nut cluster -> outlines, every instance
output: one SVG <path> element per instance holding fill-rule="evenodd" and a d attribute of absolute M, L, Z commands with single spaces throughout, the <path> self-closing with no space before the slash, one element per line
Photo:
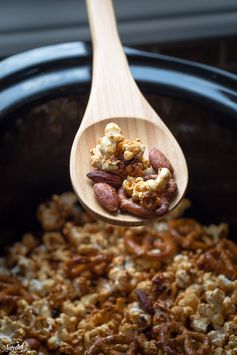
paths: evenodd
<path fill-rule="evenodd" d="M 37 215 L 42 227 L 41 239 L 32 234 L 26 234 L 20 241 L 9 247 L 5 256 L 0 258 L 0 354 L 17 342 L 24 345 L 24 355 L 68 354 L 73 355 L 114 354 L 132 354 L 155 355 L 178 354 L 209 355 L 234 355 L 237 351 L 237 261 L 236 244 L 226 238 L 228 229 L 226 225 L 204 227 L 194 220 L 185 218 L 174 218 L 188 205 L 187 201 L 182 201 L 178 209 L 161 220 L 157 220 L 145 226 L 129 228 L 114 226 L 95 220 L 76 205 L 76 197 L 71 193 L 65 193 L 60 196 L 54 195 L 51 200 L 39 207 Z M 15 355 L 13 351 L 8 354 Z"/>
<path fill-rule="evenodd" d="M 150 218 L 161 216 L 167 212 L 171 201 L 177 192 L 177 185 L 174 179 L 174 171 L 172 165 L 163 153 L 156 148 L 149 150 L 149 159 L 144 158 L 145 148 L 140 139 L 130 140 L 125 138 L 122 133 L 121 128 L 116 124 L 112 122 L 105 126 L 104 135 L 99 141 L 95 148 L 91 149 L 91 164 L 95 169 L 88 173 L 86 176 L 94 182 L 93 188 L 97 200 L 105 209 L 111 212 L 124 211 L 141 217 Z"/>

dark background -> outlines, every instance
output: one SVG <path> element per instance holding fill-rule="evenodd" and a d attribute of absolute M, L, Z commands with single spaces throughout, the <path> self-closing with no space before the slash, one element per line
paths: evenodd
<path fill-rule="evenodd" d="M 213 65 L 235 72 L 237 71 L 237 0 L 231 0 L 145 0 L 114 0 L 120 35 L 124 44 L 135 47 L 193 60 Z M 0 0 L 0 58 L 32 48 L 61 42 L 84 40 L 89 41 L 90 37 L 84 0 L 43 0 L 39 1 L 29 0 Z"/>

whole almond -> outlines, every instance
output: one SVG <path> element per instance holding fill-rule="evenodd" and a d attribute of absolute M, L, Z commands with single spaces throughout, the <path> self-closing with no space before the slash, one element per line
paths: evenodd
<path fill-rule="evenodd" d="M 174 170 L 170 162 L 166 156 L 159 150 L 156 148 L 154 148 L 149 151 L 149 157 L 150 163 L 152 167 L 157 173 L 160 168 L 168 168 L 172 175 L 174 171 Z"/>
<path fill-rule="evenodd" d="M 106 183 L 117 189 L 121 186 L 123 181 L 122 177 L 114 173 L 109 172 L 101 170 L 93 170 L 87 174 L 87 177 L 96 183 Z"/>
<path fill-rule="evenodd" d="M 119 201 L 117 193 L 115 189 L 108 184 L 106 183 L 95 183 L 93 187 L 96 198 L 102 207 L 111 212 L 114 212 L 118 210 L 119 206 Z"/>

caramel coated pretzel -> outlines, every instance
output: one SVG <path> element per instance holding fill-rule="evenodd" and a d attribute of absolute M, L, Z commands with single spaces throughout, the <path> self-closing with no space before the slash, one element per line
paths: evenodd
<path fill-rule="evenodd" d="M 128 251 L 138 257 L 141 257 L 152 261 L 153 262 L 158 262 L 163 261 L 175 255 L 177 249 L 175 242 L 170 234 L 166 233 L 148 232 L 146 236 L 135 235 L 129 230 L 125 232 L 124 239 L 125 246 L 127 247 Z M 142 239 L 140 244 L 139 239 Z"/>
<path fill-rule="evenodd" d="M 117 355 L 121 353 L 121 355 L 124 354 L 124 351 L 119 352 L 121 351 L 111 349 L 111 346 L 116 346 L 120 344 L 123 345 L 128 345 L 128 350 L 126 350 L 126 354 L 129 355 L 134 355 L 138 354 L 138 344 L 135 338 L 130 336 L 122 335 L 117 334 L 119 335 L 112 335 L 102 338 L 96 339 L 94 344 L 86 351 L 85 355 L 95 355 L 103 353 L 104 354 L 114 355 L 116 354 Z"/>
<path fill-rule="evenodd" d="M 208 337 L 205 335 L 199 332 L 188 331 L 187 334 L 187 336 L 185 336 L 184 347 L 186 351 L 187 355 L 203 355 L 208 354 L 210 350 L 210 346 Z M 193 348 L 193 345 L 194 341 L 195 341 L 201 344 L 200 348 L 196 349 Z"/>
<path fill-rule="evenodd" d="M 169 206 L 169 201 L 166 197 L 161 198 L 161 202 L 160 206 L 156 209 L 152 210 L 145 208 L 139 204 L 133 202 L 132 198 L 128 198 L 123 188 L 122 186 L 118 191 L 118 196 L 120 203 L 120 210 L 125 211 L 140 217 L 148 218 L 152 218 L 159 217 L 163 215 L 167 212 L 168 212 Z"/>
<path fill-rule="evenodd" d="M 23 286 L 18 279 L 12 276 L 6 275 L 0 275 L 0 307 L 6 308 L 9 312 L 14 308 L 19 300 L 23 298 L 24 299 L 28 301 L 29 303 L 32 302 L 33 298 L 27 291 Z"/>
<path fill-rule="evenodd" d="M 188 219 L 182 218 L 180 219 L 174 220 L 169 222 L 168 224 L 170 233 L 177 243 L 181 245 L 181 247 L 185 249 L 192 250 L 200 249 L 205 250 L 209 247 L 206 241 L 201 239 L 206 235 L 204 230 L 201 225 L 194 220 L 192 219 Z"/>
<path fill-rule="evenodd" d="M 86 270 L 90 270 L 89 271 L 100 264 L 104 263 L 106 264 L 112 260 L 112 255 L 79 255 L 73 257 L 71 261 L 70 259 L 66 264 L 66 272 L 68 277 L 72 278 L 76 277 Z"/>
<path fill-rule="evenodd" d="M 207 354 L 210 349 L 209 341 L 207 336 L 203 334 L 187 330 L 181 323 L 175 321 L 171 321 L 161 325 L 160 328 L 156 327 L 153 331 L 156 337 L 158 337 L 158 341 L 157 345 L 161 347 L 165 354 L 171 355 L 175 355 L 180 352 L 178 352 L 178 348 L 182 347 L 182 350 L 184 350 L 184 354 L 191 355 L 203 355 Z M 195 346 L 195 341 L 201 345 L 199 346 Z"/>
<path fill-rule="evenodd" d="M 230 240 L 224 239 L 219 241 L 215 247 L 207 251 L 201 256 L 197 262 L 197 264 L 206 270 L 210 270 L 218 274 L 222 274 L 226 276 L 231 279 L 236 279 L 237 275 L 237 246 Z"/>

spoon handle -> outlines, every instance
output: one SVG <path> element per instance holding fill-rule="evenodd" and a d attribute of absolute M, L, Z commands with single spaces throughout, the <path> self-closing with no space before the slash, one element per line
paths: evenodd
<path fill-rule="evenodd" d="M 99 121 L 103 118 L 124 117 L 142 117 L 146 116 L 144 110 L 144 100 L 131 74 L 127 60 L 120 41 L 117 29 L 115 16 L 113 9 L 112 0 L 86 0 L 93 46 L 93 66 L 92 85 L 90 97 L 84 119 L 82 125 L 83 128 L 88 125 Z"/>

